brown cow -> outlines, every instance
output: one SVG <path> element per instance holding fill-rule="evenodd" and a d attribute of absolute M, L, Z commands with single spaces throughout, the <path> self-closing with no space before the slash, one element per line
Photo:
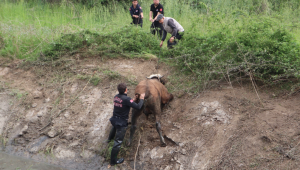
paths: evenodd
<path fill-rule="evenodd" d="M 144 104 L 141 110 L 133 109 L 132 110 L 132 118 L 131 123 L 132 123 L 130 131 L 130 136 L 128 145 L 130 145 L 134 134 L 136 129 L 137 120 L 138 118 L 142 113 L 144 109 L 144 111 L 146 115 L 150 112 L 154 114 L 156 121 L 156 128 L 158 133 L 160 137 L 161 144 L 162 146 L 166 146 L 166 144 L 162 135 L 161 128 L 160 120 L 162 104 L 166 104 L 173 99 L 173 95 L 169 93 L 165 86 L 164 86 L 160 80 L 160 79 L 155 78 L 153 79 L 149 79 L 141 81 L 137 86 L 135 90 L 135 94 L 140 94 L 145 93 L 145 97 Z"/>

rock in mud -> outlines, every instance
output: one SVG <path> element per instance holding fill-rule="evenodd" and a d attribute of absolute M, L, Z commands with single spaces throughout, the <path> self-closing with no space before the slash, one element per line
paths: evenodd
<path fill-rule="evenodd" d="M 11 70 L 7 67 L 3 68 L 0 68 L 0 76 L 3 76 L 7 74 L 7 73 Z"/>
<path fill-rule="evenodd" d="M 56 129 L 53 128 L 47 133 L 48 137 L 52 138 L 56 137 L 59 133 Z"/>
<path fill-rule="evenodd" d="M 59 147 L 55 149 L 55 156 L 60 159 L 70 159 L 75 158 L 76 154 L 76 153 L 70 150 L 65 149 L 60 146 Z"/>
<path fill-rule="evenodd" d="M 33 108 L 37 107 L 37 103 L 34 103 L 31 105 L 32 107 Z"/>
<path fill-rule="evenodd" d="M 28 125 L 25 125 L 21 130 L 19 134 L 20 136 L 24 134 L 24 131 L 25 133 L 28 128 Z"/>
<path fill-rule="evenodd" d="M 37 91 L 37 90 L 33 92 L 33 98 L 35 99 L 39 99 L 43 97 L 43 93 L 39 91 Z"/>
<path fill-rule="evenodd" d="M 31 153 L 36 153 L 42 149 L 47 145 L 47 141 L 46 140 L 50 138 L 46 136 L 42 136 L 38 138 L 29 144 L 28 151 Z"/>
<path fill-rule="evenodd" d="M 95 155 L 93 152 L 86 150 L 84 151 L 79 155 L 83 158 L 86 159 L 88 159 L 94 157 Z"/>

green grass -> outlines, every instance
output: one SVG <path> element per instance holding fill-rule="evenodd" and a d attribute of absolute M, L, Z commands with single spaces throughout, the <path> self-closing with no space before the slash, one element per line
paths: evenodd
<path fill-rule="evenodd" d="M 64 34 L 76 33 L 85 30 L 89 30 L 93 32 L 104 34 L 115 32 L 131 22 L 128 9 L 124 7 L 121 3 L 112 3 L 106 7 L 99 5 L 92 8 L 88 8 L 81 4 L 75 4 L 70 1 L 64 1 L 60 4 L 44 4 L 39 1 L 29 4 L 22 0 L 12 4 L 9 0 L 0 0 L 0 37 L 3 37 L 6 46 L 0 50 L 0 55 L 15 58 L 21 58 L 36 59 L 47 45 L 53 43 Z M 185 28 L 186 32 L 192 33 L 196 36 L 209 36 L 217 31 L 221 30 L 225 27 L 229 27 L 233 32 L 238 31 L 237 27 L 241 26 L 246 19 L 258 18 L 262 17 L 277 20 L 277 26 L 290 29 L 293 34 L 298 41 L 300 40 L 299 21 L 299 4 L 297 10 L 293 1 L 284 2 L 285 5 L 278 10 L 273 9 L 277 5 L 264 0 L 251 0 L 243 2 L 236 0 L 226 0 L 222 1 L 218 0 L 193 0 L 199 4 L 189 5 L 193 1 L 163 0 L 161 2 L 164 6 L 166 15 L 175 18 Z M 152 2 L 151 0 L 141 0 L 140 3 L 144 10 L 144 22 L 143 31 L 148 32 L 151 24 L 149 21 L 149 7 Z M 261 9 L 263 2 L 268 2 L 266 9 Z"/>
<path fill-rule="evenodd" d="M 165 15 L 176 19 L 185 29 L 184 39 L 174 50 L 167 50 L 165 43 L 160 57 L 167 63 L 178 67 L 179 72 L 193 76 L 192 80 L 187 82 L 195 82 L 196 86 L 205 86 L 207 81 L 223 78 L 240 75 L 246 76 L 252 73 L 256 79 L 271 83 L 275 81 L 292 77 L 299 78 L 300 56 L 299 46 L 300 38 L 300 6 L 298 0 L 249 0 L 245 1 L 237 0 L 160 0 L 165 9 Z M 57 4 L 41 3 L 41 1 L 33 1 L 34 3 L 27 3 L 23 0 L 13 3 L 6 0 L 1 0 L 0 5 L 0 56 L 15 58 L 53 60 L 69 55 L 84 51 L 92 55 L 108 56 L 113 57 L 117 55 L 131 56 L 151 54 L 159 55 L 159 40 L 150 34 L 149 9 L 152 0 L 140 0 L 139 2 L 144 11 L 144 24 L 142 29 L 130 26 L 131 19 L 128 11 L 129 3 L 124 8 L 124 4 L 113 1 L 106 6 L 96 5 L 92 7 L 67 1 L 63 1 Z"/>

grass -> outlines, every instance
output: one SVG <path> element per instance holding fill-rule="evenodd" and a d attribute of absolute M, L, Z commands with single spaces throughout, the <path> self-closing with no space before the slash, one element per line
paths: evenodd
<path fill-rule="evenodd" d="M 21 0 L 16 3 L 12 3 L 7 0 L 0 0 L 0 7 L 0 42 L 5 42 L 5 47 L 1 49 L 0 55 L 15 58 L 19 58 L 36 59 L 40 53 L 46 47 L 64 34 L 76 33 L 85 30 L 89 30 L 93 32 L 108 34 L 118 30 L 131 22 L 128 10 L 118 3 L 113 3 L 107 6 L 96 6 L 92 8 L 88 8 L 80 4 L 75 4 L 69 1 L 64 1 L 60 4 L 43 4 L 38 1 L 33 5 Z M 272 4 L 267 5 L 264 10 L 260 8 L 264 1 L 257 0 L 242 2 L 235 0 L 228 0 L 222 1 L 214 0 L 194 1 L 193 5 L 175 0 L 165 0 L 161 2 L 164 6 L 166 15 L 175 18 L 184 27 L 186 32 L 195 34 L 195 36 L 209 36 L 227 25 L 234 32 L 240 31 L 236 28 L 244 24 L 247 19 L 266 17 L 280 20 L 278 27 L 288 27 L 294 34 L 298 41 L 300 40 L 299 19 L 299 10 L 292 8 L 295 8 L 291 1 L 279 10 L 272 10 Z M 144 8 L 144 22 L 143 31 L 149 32 L 150 22 L 148 21 L 149 17 L 149 7 L 152 2 L 151 0 L 142 0 L 138 3 Z M 257 5 L 260 1 L 262 3 Z"/>
<path fill-rule="evenodd" d="M 300 6 L 297 0 L 276 0 L 272 1 L 264 0 L 251 0 L 247 1 L 233 0 L 186 0 L 182 1 L 176 0 L 160 0 L 164 6 L 166 16 L 175 18 L 185 29 L 184 39 L 174 50 L 167 50 L 165 42 L 160 56 L 163 62 L 176 66 L 179 72 L 190 76 L 190 80 L 184 82 L 193 82 L 188 85 L 191 91 L 199 91 L 195 86 L 207 87 L 210 81 L 230 77 L 234 77 L 238 74 L 244 76 L 251 74 L 258 80 L 271 83 L 292 77 L 299 78 L 300 56 L 299 46 L 300 38 Z M 92 7 L 66 1 L 57 4 L 43 3 L 38 2 L 34 3 L 27 3 L 23 0 L 13 3 L 4 0 L 0 2 L 0 56 L 33 60 L 40 59 L 51 61 L 67 55 L 71 55 L 85 51 L 87 55 L 116 57 L 121 56 L 131 57 L 136 56 L 159 55 L 159 40 L 150 34 L 149 8 L 152 0 L 140 0 L 139 4 L 144 8 L 144 25 L 142 29 L 130 26 L 131 19 L 128 12 L 129 3 L 124 7 L 123 3 L 112 2 L 105 6 L 99 4 Z M 97 80 L 93 84 L 97 84 Z"/>

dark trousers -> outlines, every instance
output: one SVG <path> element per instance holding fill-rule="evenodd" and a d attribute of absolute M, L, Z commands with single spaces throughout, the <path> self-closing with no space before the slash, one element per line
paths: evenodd
<path fill-rule="evenodd" d="M 140 18 L 132 18 L 133 20 L 131 24 L 138 25 L 140 25 L 141 29 L 143 24 L 143 19 L 139 17 Z"/>
<path fill-rule="evenodd" d="M 113 126 L 110 132 L 108 140 L 110 141 L 111 140 L 114 138 L 116 139 L 114 139 L 114 143 L 111 153 L 111 165 L 117 164 L 116 163 L 118 159 L 117 158 L 117 156 L 118 154 L 122 143 L 125 136 L 126 131 L 127 127 L 123 127 L 117 126 L 115 127 Z"/>
<path fill-rule="evenodd" d="M 162 34 L 163 28 L 164 30 L 162 23 L 161 25 L 158 21 L 154 21 L 151 25 L 150 29 L 152 34 L 154 35 L 158 33 L 156 32 L 159 32 L 159 37 L 161 40 Z"/>
<path fill-rule="evenodd" d="M 179 40 L 181 39 L 184 33 L 185 32 L 177 32 L 176 37 L 175 35 L 175 39 L 172 44 L 171 42 L 170 44 L 170 39 L 168 40 L 167 45 L 168 48 L 174 48 L 172 47 L 178 43 L 179 42 L 175 41 L 176 39 Z"/>

